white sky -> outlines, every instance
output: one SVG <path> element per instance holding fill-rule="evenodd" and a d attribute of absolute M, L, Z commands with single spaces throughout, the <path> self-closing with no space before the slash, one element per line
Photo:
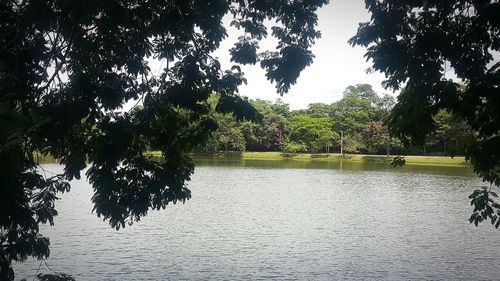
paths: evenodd
<path fill-rule="evenodd" d="M 253 99 L 258 98 L 273 101 L 280 98 L 294 110 L 305 108 L 311 103 L 321 102 L 326 103 L 331 103 L 340 99 L 345 88 L 350 85 L 361 84 L 371 84 L 376 92 L 380 95 L 387 93 L 394 96 L 398 94 L 382 88 L 381 83 L 384 79 L 384 75 L 378 72 L 366 73 L 366 69 L 370 68 L 372 63 L 366 62 L 364 55 L 366 51 L 363 47 L 351 47 L 347 41 L 356 34 L 359 23 L 369 21 L 370 16 L 365 7 L 364 0 L 330 0 L 330 3 L 318 10 L 318 28 L 323 36 L 315 42 L 312 51 L 315 56 L 313 63 L 302 72 L 296 84 L 292 86 L 289 92 L 282 97 L 276 92 L 275 86 L 266 80 L 265 73 L 260 64 L 241 66 L 249 84 L 240 86 L 240 94 Z M 213 55 L 218 57 L 223 69 L 230 69 L 234 63 L 230 62 L 229 51 L 242 33 L 229 25 L 232 16 L 226 16 L 224 23 L 228 32 L 228 37 L 222 42 L 220 47 Z M 261 40 L 259 52 L 267 50 L 275 50 L 276 41 L 269 35 L 267 39 Z M 460 83 L 453 70 L 449 69 L 446 75 L 447 79 L 453 79 Z M 500 52 L 492 52 L 494 58 L 489 67 L 500 60 Z M 152 61 L 151 68 L 160 70 L 163 64 Z M 129 101 L 123 108 L 131 108 L 137 101 Z M 267 26 L 270 30 L 272 22 Z"/>
<path fill-rule="evenodd" d="M 322 32 L 322 37 L 318 39 L 312 49 L 315 56 L 313 63 L 302 72 L 297 82 L 281 99 L 286 103 L 290 104 L 291 109 L 307 108 L 308 104 L 318 102 L 331 103 L 342 98 L 342 92 L 347 86 L 362 83 L 371 84 L 376 92 L 380 95 L 384 93 L 393 93 L 383 89 L 381 85 L 384 75 L 379 72 L 368 74 L 364 71 L 371 66 L 364 57 L 365 49 L 361 47 L 352 47 L 347 43 L 348 39 L 355 35 L 359 23 L 368 21 L 370 17 L 364 5 L 364 0 L 331 0 L 329 4 L 318 10 L 318 29 Z M 265 72 L 258 63 L 254 65 L 243 66 L 242 70 L 249 83 L 240 87 L 240 94 L 252 98 L 264 99 L 273 101 L 280 97 L 276 92 L 275 85 L 266 80 Z M 229 51 L 241 33 L 231 27 L 228 31 L 228 38 L 222 42 L 221 47 L 213 54 L 219 58 L 224 69 L 229 69 L 231 65 Z M 259 51 L 274 50 L 275 46 L 270 39 L 261 42 Z M 225 23 L 229 24 L 229 18 Z"/>

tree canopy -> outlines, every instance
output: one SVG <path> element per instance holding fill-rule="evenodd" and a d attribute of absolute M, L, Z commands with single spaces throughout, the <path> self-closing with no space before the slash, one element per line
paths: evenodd
<path fill-rule="evenodd" d="M 332 126 L 333 124 L 330 118 L 324 117 L 320 118 L 307 116 L 308 115 L 298 115 L 293 117 L 290 123 L 290 142 L 297 143 L 304 145 L 309 150 L 315 149 L 320 151 L 323 147 L 326 150 L 333 145 L 333 142 L 339 137 L 336 133 L 332 131 Z"/>
<path fill-rule="evenodd" d="M 285 94 L 295 82 L 303 69 L 314 61 L 311 46 L 318 37 L 316 12 L 327 0 L 292 1 L 152 0 L 105 0 L 101 1 L 73 0 L 2 0 L 0 4 L 0 165 L 0 279 L 14 280 L 11 263 L 31 257 L 42 259 L 49 256 L 49 240 L 39 233 L 39 224 L 53 224 L 57 211 L 53 205 L 59 194 L 70 190 L 70 180 L 79 178 L 89 162 L 85 174 L 93 188 L 94 212 L 117 229 L 137 221 L 152 209 L 163 209 L 170 203 L 183 202 L 192 196 L 186 184 L 194 170 L 192 161 L 185 153 L 206 144 L 218 127 L 208 98 L 214 93 L 220 94 L 214 109 L 220 113 L 230 113 L 240 120 L 260 118 L 258 111 L 237 94 L 239 86 L 246 81 L 239 65 L 260 63 L 279 94 Z M 500 186 L 500 64 L 491 53 L 500 50 L 500 3 L 493 1 L 466 0 L 460 1 L 365 0 L 372 15 L 370 22 L 361 24 L 351 44 L 369 47 L 366 55 L 373 63 L 373 68 L 386 74 L 385 86 L 403 90 L 389 118 L 389 130 L 406 144 L 421 145 L 436 128 L 435 116 L 443 109 L 466 123 L 478 134 L 466 149 L 477 173 L 487 182 Z M 477 223 L 486 219 L 500 227 L 500 206 L 491 200 L 495 194 L 487 189 L 475 191 L 471 198 L 475 209 L 471 221 Z M 357 113 L 338 111 L 350 123 L 369 122 L 372 114 L 361 110 L 372 105 L 370 89 L 358 85 L 348 91 L 361 94 L 346 94 L 345 101 L 356 105 Z M 225 15 L 233 16 L 231 24 L 240 30 L 241 35 L 229 51 L 234 65 L 226 70 L 212 54 L 228 34 L 222 20 Z M 54 155 L 64 166 L 64 174 L 43 174 L 36 157 L 37 153 Z M 259 40 L 269 36 L 277 38 L 276 49 L 259 51 Z M 160 150 L 165 161 L 158 162 L 144 153 L 152 148 Z M 465 87 L 446 78 L 447 68 L 452 68 Z M 128 112 L 120 109 L 131 100 L 141 105 Z M 317 144 L 324 145 L 336 138 L 333 133 Z M 161 70 L 151 70 L 152 61 L 162 62 Z M 275 119 L 269 128 L 280 128 L 281 121 Z M 224 136 L 243 137 L 234 130 Z M 331 115 L 313 118 L 334 117 L 337 111 L 334 107 Z M 356 127 L 354 133 L 363 134 L 363 127 Z M 274 23 L 269 34 L 265 22 Z"/>
<path fill-rule="evenodd" d="M 58 193 L 70 190 L 69 180 L 81 177 L 82 170 L 90 163 L 86 175 L 94 190 L 94 212 L 117 229 L 137 221 L 151 209 L 160 209 L 171 203 L 182 202 L 191 197 L 186 183 L 193 171 L 193 163 L 184 153 L 204 143 L 217 126 L 209 111 L 208 97 L 215 92 L 221 95 L 216 107 L 218 112 L 233 112 L 239 119 L 256 118 L 256 111 L 237 94 L 238 88 L 245 80 L 238 64 L 259 63 L 266 71 L 266 78 L 276 84 L 277 93 L 284 94 L 295 83 L 300 73 L 314 58 L 309 48 L 321 34 L 316 30 L 317 18 L 316 12 L 327 0 L 301 1 L 222 1 L 218 0 L 188 1 L 126 1 L 0 0 L 0 173 L 2 185 L 0 191 L 0 279 L 14 280 L 11 262 L 25 260 L 29 255 L 40 259 L 49 256 L 49 240 L 39 233 L 39 223 L 51 223 L 57 214 L 54 205 Z M 228 14 L 233 17 L 232 25 L 238 28 L 242 35 L 230 51 L 235 66 L 225 71 L 211 54 L 228 35 L 221 19 Z M 51 154 L 65 166 L 63 174 L 44 176 L 37 164 L 36 153 Z M 277 39 L 276 50 L 258 52 L 258 41 L 269 35 Z M 150 158 L 144 153 L 153 147 L 161 151 L 165 160 L 160 163 Z M 120 111 L 121 105 L 134 100 L 143 105 L 132 112 Z M 151 71 L 151 61 L 161 61 L 164 67 L 158 71 Z M 275 23 L 270 34 L 264 23 L 268 20 Z"/>
<path fill-rule="evenodd" d="M 339 135 L 343 134 L 343 151 L 349 153 L 377 154 L 432 155 L 447 155 L 451 156 L 464 155 L 468 144 L 474 136 L 474 132 L 463 120 L 441 109 L 432 119 L 436 124 L 436 131 L 427 137 L 425 143 L 420 146 L 403 147 L 402 142 L 389 134 L 388 127 L 385 122 L 395 102 L 395 98 L 387 94 L 382 96 L 375 93 L 374 99 L 378 102 L 371 103 L 366 99 L 352 93 L 348 93 L 340 100 L 331 104 L 321 103 L 311 103 L 306 109 L 292 110 L 280 100 L 273 102 L 262 100 L 249 100 L 250 104 L 256 109 L 260 117 L 260 121 L 237 120 L 235 116 L 229 113 L 224 114 L 213 111 L 212 113 L 219 127 L 210 138 L 207 144 L 198 148 L 202 152 L 209 152 L 230 150 L 235 151 L 280 151 L 288 153 L 306 152 L 310 153 L 333 152 L 340 152 L 340 139 Z"/>
<path fill-rule="evenodd" d="M 387 78 L 384 82 L 385 88 L 402 89 L 388 122 L 391 133 L 401 139 L 405 144 L 422 145 L 426 137 L 435 131 L 437 126 L 434 118 L 442 109 L 451 113 L 457 118 L 465 121 L 477 134 L 467 146 L 467 156 L 471 161 L 477 174 L 485 181 L 492 185 L 500 186 L 500 60 L 494 53 L 500 51 L 500 2 L 487 0 L 440 1 L 383 0 L 365 0 L 366 6 L 371 14 L 371 21 L 360 24 L 356 35 L 349 40 L 351 44 L 367 47 L 366 58 L 373 63 L 373 69 L 384 73 Z M 470 220 L 476 224 L 488 219 L 498 228 L 500 224 L 500 205 L 494 202 L 495 193 L 485 186 L 484 190 L 478 190 L 471 195 L 474 212 Z M 453 71 L 461 82 L 458 83 L 448 78 Z"/>

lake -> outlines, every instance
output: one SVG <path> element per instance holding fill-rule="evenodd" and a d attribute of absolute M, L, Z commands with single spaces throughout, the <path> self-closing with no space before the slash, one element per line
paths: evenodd
<path fill-rule="evenodd" d="M 78 280 L 500 280 L 500 233 L 487 222 L 476 228 L 467 221 L 472 211 L 467 195 L 483 184 L 467 167 L 445 168 L 419 166 L 398 168 L 382 165 L 277 162 L 273 161 L 220 162 L 208 160 L 200 161 L 189 185 L 194 197 L 185 204 L 169 205 L 166 210 L 151 212 L 138 223 L 117 231 L 91 213 L 92 188 L 84 181 L 73 181 L 71 192 L 63 195 L 57 206 L 59 213 L 54 227 L 42 227 L 42 233 L 51 238 L 51 256 L 46 263 L 53 270 L 72 274 Z M 30 260 L 22 264 L 15 264 L 17 280 L 24 278 L 32 279 L 39 265 L 39 261 Z M 60 165 L 45 165 L 45 169 L 56 172 L 62 171 Z M 42 265 L 40 272 L 51 273 L 46 266 Z"/>

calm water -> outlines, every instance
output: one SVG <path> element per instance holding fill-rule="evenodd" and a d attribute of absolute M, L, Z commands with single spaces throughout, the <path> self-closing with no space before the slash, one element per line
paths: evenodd
<path fill-rule="evenodd" d="M 85 181 L 75 181 L 71 192 L 64 195 L 57 205 L 60 212 L 54 227 L 44 227 L 42 232 L 51 238 L 51 258 L 46 262 L 53 270 L 70 273 L 79 280 L 373 280 L 500 280 L 500 233 L 486 223 L 477 228 L 467 223 L 471 210 L 467 196 L 482 183 L 466 168 L 432 169 L 420 167 L 410 167 L 395 169 L 385 167 L 346 165 L 339 167 L 314 167 L 287 169 L 272 167 L 263 167 L 256 162 L 246 163 L 231 163 L 221 166 L 198 166 L 189 185 L 194 197 L 184 205 L 180 204 L 171 206 L 164 211 L 152 212 L 139 223 L 119 231 L 114 230 L 91 213 L 90 198 L 93 192 Z M 30 261 L 15 267 L 18 279 L 26 277 L 30 281 L 40 262 Z M 47 165 L 48 170 L 59 171 L 61 166 Z M 41 272 L 49 272 L 46 266 L 41 266 Z"/>

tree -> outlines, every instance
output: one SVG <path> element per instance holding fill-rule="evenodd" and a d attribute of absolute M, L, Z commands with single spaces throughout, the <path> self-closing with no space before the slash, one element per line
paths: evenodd
<path fill-rule="evenodd" d="M 350 153 L 359 153 L 365 151 L 366 151 L 367 147 L 363 141 L 362 136 L 361 134 L 344 134 L 343 139 L 343 154 Z"/>
<path fill-rule="evenodd" d="M 279 99 L 273 103 L 271 102 L 257 99 L 251 101 L 252 106 L 263 116 L 262 121 L 253 125 L 253 134 L 256 138 L 256 142 L 252 149 L 257 150 L 280 150 L 284 142 L 286 127 L 286 118 L 289 114 L 289 105 L 284 103 Z"/>
<path fill-rule="evenodd" d="M 11 262 L 22 261 L 31 256 L 41 259 L 49 256 L 49 240 L 39 234 L 39 223 L 51 223 L 57 214 L 53 204 L 59 192 L 70 191 L 69 180 L 81 177 L 81 171 L 90 163 L 86 175 L 94 190 L 92 199 L 95 213 L 118 229 L 139 220 L 152 209 L 163 209 L 169 203 L 183 202 L 191 197 L 185 183 L 193 172 L 193 162 L 184 153 L 205 143 L 217 126 L 209 112 L 208 97 L 215 92 L 221 95 L 217 105 L 218 112 L 233 112 L 237 118 L 255 118 L 256 110 L 237 95 L 238 86 L 246 81 L 238 65 L 223 71 L 218 60 L 210 55 L 227 35 L 221 19 L 228 13 L 234 17 L 233 24 L 244 34 L 230 51 L 235 64 L 260 63 L 265 70 L 267 79 L 275 83 L 278 93 L 283 94 L 294 84 L 301 71 L 313 61 L 310 47 L 320 34 L 315 28 L 317 24 L 316 10 L 328 1 L 222 1 L 214 0 L 174 1 L 156 0 L 146 1 L 122 1 L 2 0 L 0 4 L 0 176 L 3 182 L 0 191 L 0 279 L 14 280 Z M 39 173 L 34 153 L 51 154 L 64 165 L 64 173 L 47 178 Z M 257 53 L 258 41 L 268 35 L 264 20 L 276 23 L 271 34 L 278 40 L 276 51 Z M 122 105 L 133 100 L 142 103 L 142 108 L 133 114 L 120 110 Z M 162 162 L 153 161 L 145 152 L 152 147 L 159 147 L 164 157 Z M 163 61 L 163 70 L 151 71 L 151 60 Z"/>
<path fill-rule="evenodd" d="M 259 142 L 261 146 L 261 150 L 279 150 L 282 145 L 283 145 L 285 136 L 286 125 L 286 120 L 283 116 L 275 114 L 270 114 L 264 118 L 263 122 L 259 129 L 261 133 Z"/>
<path fill-rule="evenodd" d="M 344 91 L 344 96 L 351 94 L 358 96 L 360 98 L 369 102 L 373 105 L 377 104 L 379 102 L 380 98 L 373 89 L 371 85 L 369 84 L 358 84 L 354 86 L 351 85 L 347 87 Z"/>
<path fill-rule="evenodd" d="M 376 117 L 377 113 L 371 101 L 362 97 L 363 96 L 353 91 L 358 88 L 349 85 L 344 92 L 344 97 L 340 100 L 332 105 L 333 109 L 333 115 L 332 119 L 335 121 L 334 128 L 335 132 L 344 132 L 344 139 L 343 144 L 346 152 L 353 153 L 357 153 L 366 148 L 361 141 L 363 132 L 368 123 Z M 371 86 L 366 88 L 372 89 Z"/>
<path fill-rule="evenodd" d="M 334 108 L 331 104 L 319 103 L 313 103 L 308 105 L 308 107 L 304 112 L 304 114 L 309 115 L 309 116 L 318 118 L 325 117 L 333 117 L 334 112 Z"/>
<path fill-rule="evenodd" d="M 366 144 L 367 148 L 370 153 L 376 153 L 381 150 L 385 151 L 386 155 L 389 156 L 394 149 L 398 149 L 403 148 L 399 140 L 390 136 L 387 128 L 382 121 L 370 121 L 364 131 L 364 143 Z"/>
<path fill-rule="evenodd" d="M 265 116 L 273 114 L 275 115 L 279 115 L 284 117 L 288 117 L 290 112 L 289 105 L 285 103 L 280 99 L 278 99 L 274 102 L 271 102 L 266 100 L 256 99 L 257 100 L 252 100 L 250 101 L 253 107 L 260 113 Z"/>
<path fill-rule="evenodd" d="M 461 155 L 465 154 L 466 148 L 469 142 L 473 141 L 474 135 L 472 131 L 466 122 L 457 118 L 444 110 L 440 110 L 434 117 L 436 128 L 435 133 L 430 137 L 435 137 L 442 146 L 442 151 L 448 155 L 455 156 L 453 155 L 461 154 Z"/>
<path fill-rule="evenodd" d="M 384 73 L 387 78 L 384 82 L 385 87 L 396 89 L 403 88 L 389 119 L 389 130 L 407 145 L 413 144 L 419 146 L 424 144 L 426 136 L 435 131 L 436 127 L 433 118 L 441 110 L 445 110 L 462 119 L 477 133 L 474 141 L 467 145 L 466 156 L 472 163 L 475 171 L 483 180 L 491 185 L 500 186 L 500 62 L 492 53 L 500 51 L 500 3 L 496 1 L 469 0 L 454 1 L 366 0 L 366 6 L 371 14 L 371 21 L 360 24 L 356 35 L 349 40 L 351 44 L 367 47 L 366 57 L 373 62 L 373 69 Z M 488 218 L 497 229 L 500 225 L 500 206 L 491 199 L 497 196 L 488 188 L 474 192 L 471 196 L 474 212 L 469 221 L 476 224 Z M 449 69 L 453 70 L 464 86 L 446 78 Z"/>
<path fill-rule="evenodd" d="M 330 151 L 330 148 L 335 144 L 333 143 L 339 139 L 339 138 L 338 134 L 332 131 L 331 129 L 327 128 L 323 128 L 316 132 L 317 136 L 315 141 L 313 143 L 313 147 L 315 147 L 319 152 L 322 148 L 328 155 Z"/>
<path fill-rule="evenodd" d="M 303 152 L 307 152 L 308 149 L 306 145 L 302 143 L 292 142 L 286 142 L 283 146 L 283 151 L 286 153 L 294 153 Z"/>
<path fill-rule="evenodd" d="M 228 114 L 222 114 L 218 113 L 215 118 L 218 125 L 218 129 L 214 132 L 213 137 L 215 141 L 218 145 L 217 150 L 232 151 L 244 151 L 246 147 L 244 134 L 236 120 L 232 115 Z"/>
<path fill-rule="evenodd" d="M 378 119 L 383 121 L 387 119 L 389 115 L 390 112 L 394 106 L 396 102 L 396 98 L 391 95 L 385 94 L 380 98 L 379 98 L 375 105 L 378 117 Z"/>
<path fill-rule="evenodd" d="M 356 134 L 360 134 L 366 126 L 376 115 L 375 109 L 372 105 L 370 101 L 361 97 L 355 93 L 346 90 L 343 98 L 334 104 L 334 114 L 333 118 L 335 121 L 335 127 L 336 131 L 344 131 L 345 133 Z"/>
<path fill-rule="evenodd" d="M 290 128 L 290 134 L 289 138 L 291 143 L 299 143 L 307 146 L 308 150 L 313 150 L 317 151 L 331 146 L 334 140 L 338 139 L 338 135 L 331 130 L 332 124 L 330 118 L 317 118 L 304 115 L 299 115 L 293 117 L 289 124 Z"/>

